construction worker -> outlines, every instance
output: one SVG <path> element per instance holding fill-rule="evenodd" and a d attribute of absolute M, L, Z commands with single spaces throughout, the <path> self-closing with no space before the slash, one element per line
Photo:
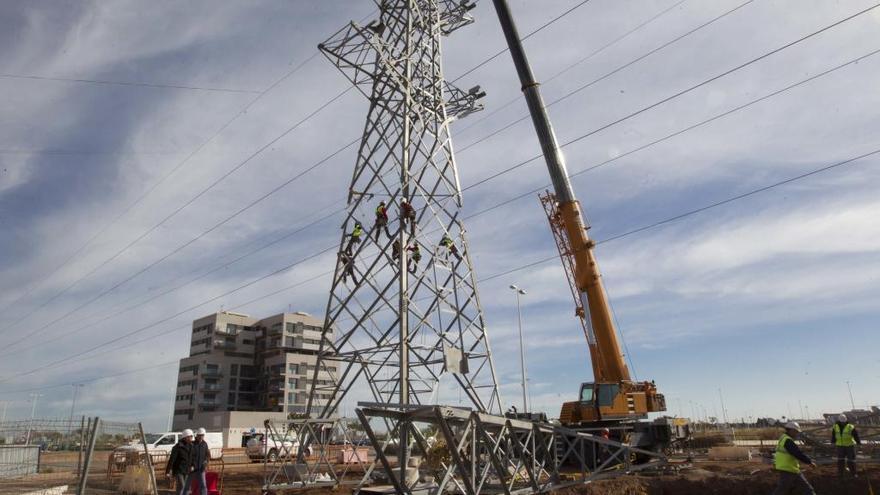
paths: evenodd
<path fill-rule="evenodd" d="M 407 250 L 411 252 L 411 254 L 408 260 L 408 271 L 414 275 L 421 259 L 421 254 L 419 245 L 417 243 L 408 247 Z"/>
<path fill-rule="evenodd" d="M 837 421 L 832 428 L 832 442 L 836 447 L 837 457 L 838 477 L 842 478 L 846 467 L 854 478 L 857 477 L 855 458 L 855 444 L 861 445 L 861 441 L 855 426 L 849 423 L 845 414 L 841 414 L 837 417 Z"/>
<path fill-rule="evenodd" d="M 448 258 L 448 254 L 453 254 L 459 262 L 463 259 L 458 252 L 458 250 L 451 238 L 446 234 L 444 234 L 440 242 L 440 246 L 447 248 L 447 260 Z"/>
<path fill-rule="evenodd" d="M 416 220 L 416 213 L 414 208 L 406 199 L 402 199 L 400 205 L 400 219 L 402 228 L 406 227 L 407 222 L 409 222 L 410 232 L 410 236 L 415 236 Z"/>
<path fill-rule="evenodd" d="M 207 443 L 204 439 L 206 432 L 205 428 L 199 428 L 196 433 L 195 439 L 192 445 L 192 466 L 193 470 L 187 483 L 189 485 L 193 484 L 191 480 L 196 480 L 199 490 L 199 495 L 207 495 L 207 487 L 206 472 L 208 464 L 211 459 L 211 455 L 209 447 Z"/>
<path fill-rule="evenodd" d="M 346 283 L 349 276 L 351 277 L 353 283 L 357 285 L 357 281 L 355 276 L 353 259 L 348 254 L 341 250 L 338 254 L 340 262 L 342 266 L 342 282 Z"/>
<path fill-rule="evenodd" d="M 800 435 L 801 429 L 797 422 L 789 422 L 785 424 L 785 431 L 778 441 L 774 457 L 774 469 L 778 472 L 780 477 L 773 495 L 801 494 L 810 495 L 815 495 L 815 491 L 803 475 L 800 468 L 800 461 L 815 468 L 815 463 L 799 449 L 794 440 Z"/>
<path fill-rule="evenodd" d="M 388 229 L 388 218 L 387 209 L 385 201 L 380 201 L 379 205 L 376 208 L 375 213 L 376 217 L 373 229 L 375 233 L 376 242 L 379 242 L 380 229 L 384 229 L 385 232 L 389 239 L 392 237 Z"/>
<path fill-rule="evenodd" d="M 362 226 L 359 222 L 355 222 L 355 225 L 350 237 L 349 241 L 345 249 L 346 254 L 350 257 L 352 254 L 352 249 L 355 244 L 359 244 L 361 241 L 361 235 L 363 234 L 363 230 Z"/>
<path fill-rule="evenodd" d="M 185 495 L 189 493 L 189 487 L 188 485 L 189 475 L 192 469 L 193 449 L 193 431 L 190 429 L 184 429 L 179 440 L 173 447 L 166 465 L 165 476 L 169 478 L 173 478 L 175 482 L 175 495 Z"/>
<path fill-rule="evenodd" d="M 395 261 L 399 260 L 401 252 L 401 247 L 399 239 L 397 239 L 393 242 L 392 247 L 392 259 Z"/>

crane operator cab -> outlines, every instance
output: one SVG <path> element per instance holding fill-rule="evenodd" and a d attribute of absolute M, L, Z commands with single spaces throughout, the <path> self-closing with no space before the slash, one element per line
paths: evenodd
<path fill-rule="evenodd" d="M 655 385 L 650 382 L 632 382 L 598 383 L 588 382 L 581 385 L 578 402 L 570 402 L 563 404 L 563 409 L 560 416 L 561 423 L 566 426 L 576 426 L 599 422 L 616 422 L 642 419 L 646 418 L 649 412 L 666 411 L 665 400 L 662 394 L 657 393 Z"/>

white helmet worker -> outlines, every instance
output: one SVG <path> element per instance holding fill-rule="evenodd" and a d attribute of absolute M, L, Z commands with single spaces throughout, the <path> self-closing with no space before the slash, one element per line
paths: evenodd
<path fill-rule="evenodd" d="M 207 433 L 205 428 L 198 428 L 197 432 L 196 433 L 197 436 L 203 436 Z"/>
<path fill-rule="evenodd" d="M 847 416 L 844 414 L 840 414 L 837 418 L 838 421 L 842 423 L 846 423 L 847 421 Z"/>
<path fill-rule="evenodd" d="M 786 423 L 784 428 L 787 430 L 791 430 L 795 431 L 799 433 L 801 432 L 801 428 L 798 423 L 793 421 L 790 421 Z"/>
<path fill-rule="evenodd" d="M 193 431 L 190 429 L 184 429 L 182 433 L 182 438 L 193 437 Z"/>

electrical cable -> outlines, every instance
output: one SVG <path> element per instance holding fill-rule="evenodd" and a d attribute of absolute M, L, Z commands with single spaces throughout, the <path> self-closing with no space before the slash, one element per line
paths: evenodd
<path fill-rule="evenodd" d="M 801 41 L 808 38 L 813 36 L 818 33 L 826 30 L 833 26 L 838 25 L 861 14 L 871 10 L 876 7 L 880 5 L 880 4 L 878 4 L 873 7 L 866 9 L 859 13 L 837 22 L 828 27 L 822 29 L 812 34 L 805 37 L 800 40 Z M 738 67 L 740 68 L 744 67 L 748 65 L 753 62 L 749 62 Z M 796 42 L 789 43 L 786 47 L 791 46 L 800 41 L 796 41 Z M 759 59 L 766 58 L 770 54 L 759 57 Z M 782 48 L 773 51 L 771 54 L 780 51 Z M 713 80 L 717 78 L 721 76 L 716 76 Z M 733 71 L 729 71 L 724 74 L 726 74 L 731 72 Z M 574 141 L 576 141 L 582 138 L 579 138 Z M 656 104 L 651 107 L 658 105 Z M 566 143 L 566 144 L 570 144 L 571 142 L 570 143 Z M 471 187 L 473 186 L 468 186 Z"/>
<path fill-rule="evenodd" d="M 582 0 L 572 7 L 543 24 L 519 40 L 521 41 L 525 41 L 533 36 L 571 13 L 589 2 L 591 0 Z M 509 48 L 504 48 L 486 59 L 474 67 L 461 74 L 449 83 L 454 83 L 484 66 L 503 54 L 509 51 Z"/>
<path fill-rule="evenodd" d="M 873 51 L 782 88 L 694 124 L 638 147 L 605 161 L 568 175 L 573 178 L 660 143 L 694 129 L 744 109 L 829 74 L 848 66 L 858 63 L 880 52 L 880 48 Z M 467 220 L 494 210 L 502 206 L 523 198 L 550 186 L 548 184 L 497 204 L 464 217 L 463 220 Z"/>
<path fill-rule="evenodd" d="M 756 0 L 748 0 L 740 4 L 674 38 L 635 58 L 626 63 L 571 91 L 545 105 L 545 109 L 563 101 L 628 68 L 680 41 L 732 14 L 755 1 Z M 520 123 L 530 118 L 530 114 L 526 114 L 483 137 L 462 147 L 459 152 L 463 151 L 481 143 Z M 553 76 L 555 78 L 574 67 L 576 64 L 567 68 L 561 72 Z"/>
<path fill-rule="evenodd" d="M 788 184 L 847 165 L 855 163 L 865 158 L 880 154 L 880 147 L 871 151 L 816 169 L 791 177 L 721 200 L 685 212 L 632 230 L 597 241 L 597 245 L 608 243 L 700 213 Z M 172 316 L 133 331 L 87 350 L 41 367 L 6 378 L 0 379 L 0 383 L 22 376 L 31 374 L 78 357 L 135 334 L 173 318 L 253 284 L 272 275 L 270 274 L 227 293 L 186 309 Z M 479 284 L 555 260 L 559 257 L 558 253 L 551 256 L 515 267 L 477 280 Z M 334 245 L 325 250 L 296 262 L 280 270 L 272 273 L 279 273 L 318 255 L 323 254 L 339 247 Z M 260 296 L 257 300 L 269 297 L 292 287 L 287 287 L 266 295 Z M 330 272 L 325 272 L 313 278 L 324 276 Z M 297 284 L 303 284 L 309 281 L 302 281 Z"/>
<path fill-rule="evenodd" d="M 243 115 L 264 96 L 298 71 L 312 60 L 317 57 L 317 52 L 286 73 L 249 102 L 236 114 L 222 125 L 217 131 L 204 141 L 175 166 L 167 172 L 157 181 L 126 207 L 109 222 L 100 229 L 48 274 L 44 276 L 34 284 L 24 293 L 8 304 L 0 312 L 3 313 L 29 295 L 47 280 L 53 276 L 66 266 L 96 240 L 113 226 L 187 163 L 217 137 Z M 49 304 L 72 288 L 72 284 L 46 301 L 33 310 L 14 322 L 11 326 L 16 325 L 31 315 Z M 10 325 L 6 325 L 0 332 L 4 332 Z"/>
<path fill-rule="evenodd" d="M 120 256 L 148 235 L 195 201 L 224 179 L 243 166 L 257 155 L 276 142 L 303 123 L 318 113 L 326 108 L 335 101 L 353 89 L 353 87 L 349 87 L 321 106 L 311 114 L 277 137 L 261 148 L 256 152 L 224 175 L 198 194 L 185 204 L 167 216 L 161 221 L 132 241 L 108 259 L 98 265 L 84 275 L 80 277 L 68 286 L 48 300 L 24 315 L 10 325 L 0 329 L 0 334 L 16 326 L 30 316 L 49 304 L 68 291 L 80 282 L 111 262 Z M 203 147 L 199 147 L 174 169 L 142 196 L 133 204 L 119 215 L 109 224 L 96 234 L 72 255 L 68 258 L 48 276 L 43 279 L 44 281 L 68 263 L 72 259 L 84 250 L 93 241 L 124 215 L 124 214 L 145 197 L 171 174 L 178 169 L 200 150 Z M 103 292 L 96 298 L 80 306 L 60 317 L 48 324 L 51 325 L 69 316 L 75 312 L 93 302 L 112 290 L 143 272 L 142 271 Z M 574 11 L 578 7 L 586 3 L 586 1 L 582 1 L 576 6 L 569 9 L 552 20 L 525 36 L 524 40 L 535 34 L 558 20 Z M 291 72 L 295 71 L 316 57 L 320 53 L 315 53 Z M 11 306 L 33 291 L 36 285 L 31 290 L 8 305 L 7 308 Z M 476 68 L 483 66 L 496 56 L 493 56 L 477 65 Z M 263 93 L 264 94 L 279 84 L 286 76 L 274 84 Z M 342 151 L 354 143 L 351 143 L 331 154 L 332 155 Z M 259 95 L 251 104 L 261 97 L 263 95 Z M 214 137 L 221 132 L 226 127 L 224 126 Z M 360 137 L 357 137 L 354 142 L 360 141 Z M 236 119 L 237 115 L 227 125 Z M 246 107 L 239 115 L 247 110 Z M 203 145 L 210 141 L 213 137 L 207 141 Z"/>
<path fill-rule="evenodd" d="M 75 83 L 139 87 L 166 89 L 191 90 L 209 92 L 215 92 L 245 94 L 259 94 L 262 92 L 255 90 L 248 90 L 224 88 L 206 87 L 182 85 L 135 82 L 69 78 L 19 74 L 1 73 L 0 78 L 5 79 L 33 80 Z"/>
<path fill-rule="evenodd" d="M 590 60 L 594 57 L 622 41 L 673 10 L 688 0 L 681 0 L 671 6 L 659 12 L 613 40 L 603 45 L 586 56 L 581 58 L 552 75 L 540 84 L 544 85 L 557 79 L 577 66 Z M 466 126 L 455 130 L 455 134 L 460 137 L 464 133 L 513 104 L 522 100 L 522 96 L 518 95 L 503 104 L 477 118 Z"/>
<path fill-rule="evenodd" d="M 585 139 L 600 132 L 653 109 L 722 78 L 756 63 L 782 51 L 818 35 L 879 7 L 880 3 L 874 5 L 792 41 L 703 81 L 686 89 L 677 92 L 654 103 L 626 115 L 566 142 L 559 147 L 565 147 Z M 543 153 L 533 157 L 476 182 L 463 189 L 463 191 L 469 190 L 501 175 L 508 173 L 542 157 Z"/>

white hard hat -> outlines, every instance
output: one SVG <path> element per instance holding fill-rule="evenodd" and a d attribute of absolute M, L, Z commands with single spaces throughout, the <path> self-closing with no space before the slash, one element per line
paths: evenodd
<path fill-rule="evenodd" d="M 798 423 L 793 421 L 790 421 L 785 424 L 785 429 L 788 430 L 793 430 L 799 432 L 801 432 L 801 428 Z"/>
<path fill-rule="evenodd" d="M 204 428 L 199 428 L 196 433 L 198 435 L 202 436 L 206 434 L 206 429 Z"/>
<path fill-rule="evenodd" d="M 840 414 L 837 419 L 840 422 L 846 422 L 847 420 L 847 416 L 844 414 Z"/>
<path fill-rule="evenodd" d="M 184 429 L 182 433 L 182 437 L 184 438 L 189 437 L 193 437 L 193 431 L 190 429 Z"/>

